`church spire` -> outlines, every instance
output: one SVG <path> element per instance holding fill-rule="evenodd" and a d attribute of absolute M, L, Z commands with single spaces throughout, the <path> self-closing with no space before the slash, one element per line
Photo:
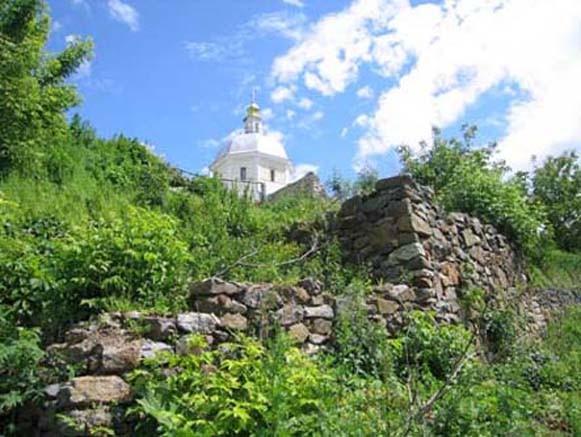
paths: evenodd
<path fill-rule="evenodd" d="M 246 108 L 246 115 L 244 119 L 243 118 L 244 123 L 245 133 L 258 133 L 262 132 L 262 121 L 260 113 L 260 108 L 256 102 L 256 89 L 254 88 L 251 95 L 251 101 L 250 105 Z"/>

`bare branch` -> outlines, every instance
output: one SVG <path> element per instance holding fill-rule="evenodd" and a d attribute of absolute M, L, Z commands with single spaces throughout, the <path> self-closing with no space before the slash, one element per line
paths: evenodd
<path fill-rule="evenodd" d="M 211 276 L 213 278 L 220 278 L 237 266 L 251 268 L 276 267 L 280 267 L 303 261 L 320 250 L 322 246 L 319 245 L 318 238 L 314 237 L 312 246 L 300 256 L 292 259 L 274 264 L 256 264 L 243 262 L 259 253 L 259 249 L 255 249 L 245 254 L 233 263 L 217 273 Z"/>
<path fill-rule="evenodd" d="M 211 276 L 214 278 L 219 278 L 234 268 L 240 265 L 242 265 L 244 260 L 249 258 L 258 254 L 258 249 L 253 249 L 253 250 L 247 253 L 242 256 L 232 264 L 228 266 L 219 272 Z"/>
<path fill-rule="evenodd" d="M 289 260 L 273 264 L 260 264 L 240 263 L 239 265 L 246 267 L 253 268 L 260 268 L 270 266 L 278 267 L 288 265 L 295 263 L 300 262 L 304 260 L 320 250 L 317 237 L 315 238 L 312 245 L 310 249 L 305 252 L 300 256 Z"/>

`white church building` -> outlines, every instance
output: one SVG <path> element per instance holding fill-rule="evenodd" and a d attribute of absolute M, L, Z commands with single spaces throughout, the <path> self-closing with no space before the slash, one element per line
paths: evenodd
<path fill-rule="evenodd" d="M 257 200 L 261 200 L 290 183 L 293 173 L 293 165 L 287 154 L 284 146 L 278 136 L 268 134 L 264 129 L 259 107 L 253 98 L 251 103 L 247 108 L 244 123 L 244 130 L 231 135 L 224 146 L 210 166 L 211 175 L 221 178 L 230 188 L 235 189 L 242 193 L 246 193 Z"/>

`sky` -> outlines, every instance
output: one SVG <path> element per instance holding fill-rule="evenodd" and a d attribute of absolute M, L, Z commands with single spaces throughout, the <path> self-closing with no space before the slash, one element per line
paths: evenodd
<path fill-rule="evenodd" d="M 498 156 L 516 170 L 530 170 L 533 155 L 539 159 L 573 149 L 581 152 L 581 0 L 223 0 L 48 0 L 53 21 L 48 50 L 59 51 L 77 37 L 91 37 L 95 44 L 95 55 L 71 79 L 83 97 L 83 103 L 75 109 L 106 138 L 119 133 L 142 140 L 176 167 L 198 173 L 205 171 L 231 132 L 242 127 L 244 111 L 254 88 L 269 132 L 282 138 L 299 174 L 314 169 L 325 180 L 334 170 L 353 178 L 362 168 L 373 167 L 384 177 L 400 171 L 396 148 L 404 143 L 419 153 L 419 143 L 431 140 L 433 125 L 441 128 L 446 136 L 459 135 L 461 124 L 476 124 L 479 129 L 478 143 L 498 142 Z"/>

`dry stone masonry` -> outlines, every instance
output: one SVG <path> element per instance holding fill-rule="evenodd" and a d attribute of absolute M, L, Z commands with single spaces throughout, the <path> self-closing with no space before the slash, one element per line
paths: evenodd
<path fill-rule="evenodd" d="M 411 287 L 402 301 L 416 308 L 436 310 L 440 319 L 450 321 L 458 320 L 460 307 L 458 297 L 461 292 L 472 287 L 479 287 L 489 294 L 512 287 L 523 280 L 521 261 L 504 236 L 498 233 L 493 226 L 483 224 L 477 219 L 461 213 L 445 214 L 434 202 L 434 194 L 431 189 L 417 185 L 410 176 L 403 175 L 377 181 L 375 192 L 367 196 L 357 196 L 346 201 L 341 208 L 336 229 L 347 260 L 370 265 L 375 279 L 393 283 L 406 283 Z"/>
<path fill-rule="evenodd" d="M 335 317 L 335 299 L 323 292 L 319 282 L 307 278 L 294 287 L 268 284 L 241 284 L 214 279 L 191 284 L 190 297 L 190 311 L 171 316 L 146 315 L 136 312 L 102 314 L 97 320 L 82 322 L 67 331 L 63 342 L 49 346 L 48 350 L 76 368 L 76 377 L 64 383 L 50 385 L 44 389 L 47 401 L 39 416 L 40 435 L 85 435 L 87 427 L 113 427 L 118 435 L 125 435 L 132 427 L 122 413 L 126 405 L 132 401 L 132 393 L 125 377 L 144 360 L 164 351 L 181 354 L 197 353 L 191 347 L 187 337 L 192 334 L 201 334 L 211 347 L 232 339 L 234 334 L 242 332 L 260 338 L 271 335 L 276 326 L 282 326 L 307 354 L 312 354 L 328 347 L 331 341 L 333 324 Z"/>
<path fill-rule="evenodd" d="M 305 176 L 294 182 L 289 184 L 269 195 L 267 199 L 270 201 L 274 201 L 287 196 L 299 196 L 317 198 L 326 198 L 326 193 L 324 187 L 317 175 L 313 172 L 308 172 Z"/>

